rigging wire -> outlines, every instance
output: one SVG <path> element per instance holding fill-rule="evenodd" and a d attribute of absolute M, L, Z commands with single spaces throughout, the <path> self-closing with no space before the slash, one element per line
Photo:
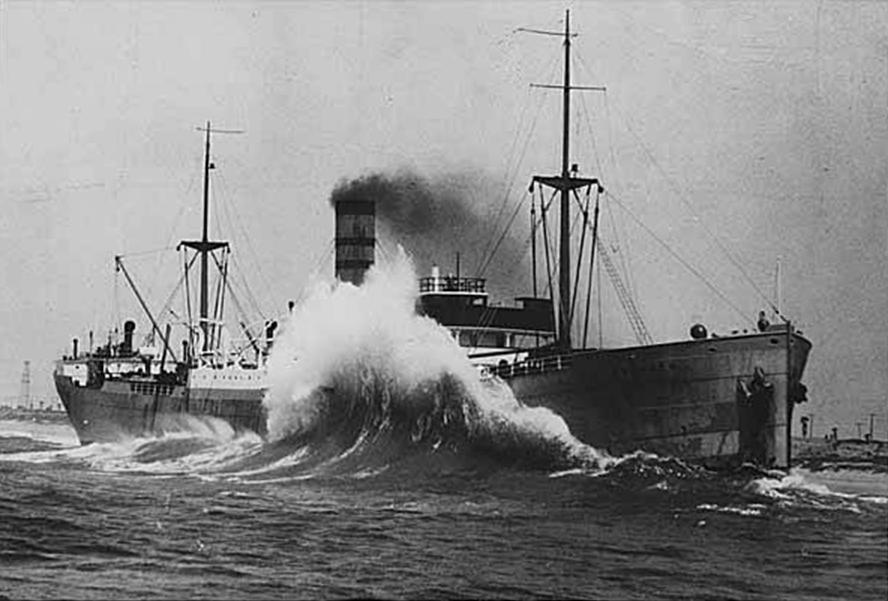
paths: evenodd
<path fill-rule="evenodd" d="M 301 288 L 296 296 L 293 300 L 294 304 L 299 304 L 306 296 L 308 292 L 308 282 L 310 282 L 314 276 L 320 273 L 322 267 L 328 264 L 335 247 L 335 239 L 331 239 L 328 243 L 324 251 L 314 263 L 305 284 Z M 380 248 L 377 239 L 377 248 Z"/>
<path fill-rule="evenodd" d="M 627 247 L 627 251 L 619 254 L 618 259 L 631 296 L 638 297 L 637 290 L 629 260 L 631 256 L 631 251 L 628 247 L 631 239 L 624 231 L 617 232 L 618 228 L 614 226 L 614 238 L 622 242 L 623 246 Z M 617 177 L 617 164 L 615 159 L 612 129 L 612 121 L 610 113 L 607 87 L 603 91 L 608 131 L 608 142 L 609 154 L 613 171 L 613 177 L 608 178 L 609 182 L 608 188 L 619 189 L 619 181 Z M 592 143 L 599 172 L 603 174 L 603 169 L 600 162 L 590 116 L 585 103 L 585 96 L 581 95 L 581 99 L 586 118 L 587 126 Z M 593 72 L 581 54 L 574 53 L 580 67 L 591 77 Z"/>
<path fill-rule="evenodd" d="M 483 273 L 495 255 L 502 240 L 505 236 L 515 217 L 514 212 L 493 250 L 490 248 L 493 238 L 490 238 L 487 245 L 480 256 L 480 268 L 476 268 L 475 272 L 483 275 Z M 542 95 L 537 106 L 537 110 L 524 144 L 521 150 L 520 156 L 511 175 L 507 172 L 508 180 L 513 183 L 520 166 L 523 162 L 539 116 L 541 114 L 542 102 Z M 510 198 L 514 186 L 507 183 L 503 200 L 495 218 L 494 223 L 499 222 Z M 517 204 L 520 206 L 520 200 Z"/>
<path fill-rule="evenodd" d="M 623 221 L 618 221 L 615 215 L 615 211 L 611 209 L 610 204 L 605 204 L 605 208 L 611 235 L 613 241 L 609 245 L 610 251 L 613 255 L 617 255 L 619 265 L 622 270 L 622 276 L 626 278 L 629 283 L 629 287 L 630 293 L 633 297 L 638 298 L 637 290 L 634 286 L 631 274 L 628 255 L 631 254 L 629 250 L 624 250 L 620 245 L 620 241 L 623 241 L 623 247 L 628 246 L 626 242 L 630 238 L 621 227 Z"/>
<path fill-rule="evenodd" d="M 504 189 L 503 198 L 494 218 L 494 224 L 498 221 L 506 207 L 508 199 L 509 186 L 513 176 L 510 171 L 512 163 L 520 135 L 520 125 L 523 121 L 529 105 L 529 101 L 532 94 L 532 89 L 528 88 L 522 107 L 519 118 L 519 127 L 517 127 L 508 152 L 506 164 L 506 171 L 503 177 L 502 188 Z M 488 245 L 481 254 L 482 260 L 489 248 L 490 242 L 488 239 Z"/>
<path fill-rule="evenodd" d="M 596 163 L 599 173 L 603 177 L 604 172 L 597 146 L 589 110 L 585 101 L 585 95 L 580 95 L 581 105 L 583 109 Z M 618 254 L 618 260 L 623 272 L 622 276 L 626 281 L 630 295 L 634 297 L 638 296 L 631 268 L 628 262 L 629 252 Z M 612 131 L 608 100 L 608 91 L 605 87 L 603 91 L 608 125 L 608 146 L 612 169 L 616 174 L 617 168 L 614 153 Z M 573 53 L 578 65 L 591 77 L 593 72 L 580 53 Z M 630 239 L 625 233 L 619 234 L 615 225 L 613 229 L 615 239 L 625 241 Z M 615 176 L 612 182 L 609 176 L 609 188 L 617 187 Z M 609 214 L 613 221 L 613 213 Z"/>
<path fill-rule="evenodd" d="M 193 209 L 193 206 L 187 202 L 179 202 L 179 208 L 169 226 L 169 232 L 165 244 L 166 249 L 170 249 L 176 237 L 177 229 L 185 214 Z M 188 182 L 185 188 L 184 197 L 188 197 L 193 190 L 199 174 L 203 174 L 203 157 L 200 156 L 192 159 L 193 168 L 188 170 Z M 159 276 L 165 255 L 159 255 L 156 263 L 153 272 Z M 156 281 L 151 283 L 149 290 L 154 289 Z M 177 181 L 182 182 L 181 177 Z"/>
<path fill-rule="evenodd" d="M 581 103 L 580 101 L 580 106 L 583 110 L 586 119 L 587 127 L 589 131 L 589 137 L 592 148 L 592 152 L 599 175 L 599 177 L 603 178 L 604 174 L 594 134 L 591 124 L 591 118 L 586 104 L 584 95 L 580 95 Z M 576 138 L 579 138 L 579 133 L 577 133 Z"/>
<path fill-rule="evenodd" d="M 379 249 L 381 258 L 383 262 L 389 263 L 393 262 L 394 258 L 397 253 L 393 250 L 392 250 L 384 243 L 379 239 L 377 239 L 377 248 Z M 400 245 L 396 244 L 396 247 L 400 247 Z"/>
<path fill-rule="evenodd" d="M 230 258 L 234 265 L 236 274 L 240 278 L 240 282 L 251 305 L 256 314 L 261 315 L 267 314 L 262 308 L 261 304 L 255 296 L 250 285 L 246 278 L 246 272 L 241 266 L 240 261 L 234 253 L 230 253 Z M 220 191 L 220 197 L 226 197 L 224 202 L 217 203 L 221 210 L 217 213 L 223 213 L 228 222 L 230 230 L 235 233 L 234 222 L 231 216 L 229 208 L 230 203 L 227 197 L 227 192 Z"/>
<path fill-rule="evenodd" d="M 736 312 L 745 320 L 749 319 L 748 315 L 740 309 L 723 293 L 717 288 L 699 271 L 692 266 L 649 228 L 636 216 L 631 212 L 627 206 L 610 191 L 605 190 L 605 194 L 611 198 L 616 204 L 622 208 L 633 221 L 643 229 L 671 255 L 675 259 L 691 273 L 699 279 L 714 293 Z"/>
<path fill-rule="evenodd" d="M 589 310 L 589 303 L 591 299 L 595 254 L 595 249 L 601 242 L 597 239 L 590 248 L 588 279 L 587 281 L 586 304 L 583 337 L 583 345 L 586 345 L 588 338 L 588 328 L 590 319 Z M 581 105 L 586 123 L 593 152 L 593 156 L 599 173 L 603 178 L 604 170 L 602 166 L 601 155 L 598 150 L 596 139 L 588 106 L 585 99 L 585 96 L 581 95 Z M 631 303 L 632 296 L 636 296 L 636 292 L 633 279 L 627 261 L 627 253 L 620 253 L 619 260 L 623 269 L 624 274 L 624 278 L 629 284 L 627 291 Z M 616 172 L 616 163 L 614 157 L 613 141 L 609 121 L 609 144 L 608 146 L 611 159 L 611 164 Z M 591 77 L 592 71 L 585 62 L 582 55 L 575 53 L 574 57 L 578 59 L 579 63 L 582 67 Z M 580 284 L 579 275 L 580 264 L 578 260 L 577 269 L 576 287 L 574 291 L 575 299 Z M 598 221 L 599 201 L 596 195 L 596 222 Z M 585 207 L 580 207 L 580 211 L 585 211 L 584 215 L 588 215 L 588 199 Z M 604 89 L 606 107 L 607 105 L 607 88 Z M 584 220 L 585 227 L 589 227 L 588 223 L 588 219 Z M 581 240 L 580 253 L 582 256 L 582 242 Z M 599 311 L 601 295 L 599 290 Z M 633 316 L 629 316 L 631 323 Z M 600 280 L 600 269 L 599 271 L 599 282 Z M 579 120 L 579 110 L 578 112 L 578 122 Z"/>
<path fill-rule="evenodd" d="M 551 251 L 548 233 L 548 225 L 546 217 L 548 207 L 554 199 L 556 192 L 554 190 L 548 204 L 544 204 L 544 194 L 541 186 L 538 186 L 540 195 L 541 218 L 543 223 L 543 229 L 544 241 L 548 287 L 548 295 L 549 299 L 553 298 L 552 270 L 550 263 L 550 255 Z"/>
<path fill-rule="evenodd" d="M 166 242 L 166 247 L 170 247 L 176 237 L 177 228 L 185 213 L 190 212 L 193 207 L 187 202 L 181 202 L 179 208 L 170 225 L 169 233 Z M 194 168 L 188 170 L 190 174 L 188 182 L 183 196 L 188 197 L 194 187 L 198 174 L 203 172 L 203 158 L 194 160 Z M 161 258 L 159 257 L 154 270 L 155 274 L 160 271 Z"/>
<path fill-rule="evenodd" d="M 226 280 L 225 285 L 228 290 L 229 294 L 236 309 L 239 314 L 242 329 L 246 330 L 246 334 L 248 338 L 252 338 L 253 334 L 248 325 L 244 325 L 244 323 L 249 321 L 247 314 L 237 296 L 234 289 L 231 285 L 230 281 Z M 220 270 L 221 268 L 218 259 L 214 254 L 213 257 Z"/>
<path fill-rule="evenodd" d="M 733 256 L 696 213 L 675 181 L 667 174 L 632 126 L 627 116 L 622 115 L 628 129 L 640 146 L 651 163 L 660 173 L 673 193 L 691 214 L 694 222 L 698 224 L 715 244 L 738 270 L 752 287 L 775 313 L 782 316 L 770 298 L 766 295 L 749 275 L 740 262 Z"/>
<path fill-rule="evenodd" d="M 511 269 L 507 270 L 503 272 L 506 279 L 511 279 L 515 272 L 521 265 L 523 260 L 520 259 L 513 262 Z M 525 238 L 521 246 L 523 248 L 529 248 L 531 244 L 531 239 L 534 234 L 531 231 Z M 540 208 L 542 209 L 545 205 L 546 211 L 551 204 L 552 198 L 548 204 L 545 204 L 541 189 Z M 538 220 L 536 228 L 537 231 L 542 230 L 543 226 L 542 221 L 542 215 Z M 532 194 L 531 195 L 531 203 L 535 204 Z"/>
<path fill-rule="evenodd" d="M 579 287 L 585 240 L 588 227 L 588 211 L 590 198 L 591 186 L 586 186 L 586 201 L 584 207 L 575 188 L 572 192 L 579 205 L 581 213 L 583 217 L 583 222 L 582 231 L 577 259 L 577 264 L 572 298 L 570 304 L 569 316 L 571 321 L 575 315 L 576 303 Z"/>
<path fill-rule="evenodd" d="M 252 291 L 248 283 L 243 269 L 242 269 L 238 260 L 233 253 L 231 259 L 233 261 L 237 275 L 238 276 L 245 295 L 248 301 L 251 305 L 251 309 L 258 315 L 265 315 L 266 313 L 262 309 L 258 301 Z"/>
<path fill-rule="evenodd" d="M 589 111 L 585 101 L 585 95 L 580 94 L 580 104 L 586 119 L 587 128 L 589 132 L 589 136 L 593 147 L 593 153 L 599 173 L 603 175 L 603 170 L 599 154 L 595 140 L 594 131 L 591 125 L 591 120 Z M 571 56 L 575 63 L 576 71 L 579 72 L 581 67 L 591 79 L 594 75 L 591 68 L 585 62 L 582 56 L 579 52 L 574 52 Z M 607 92 L 606 86 L 602 91 L 606 98 Z"/>
<path fill-rule="evenodd" d="M 230 231 L 233 237 L 239 234 L 235 224 L 241 225 L 241 232 L 243 236 L 243 226 L 231 214 L 233 204 L 228 190 L 229 186 L 220 169 L 214 179 L 216 183 L 214 196 L 218 202 L 214 205 L 219 209 L 213 212 L 215 226 L 219 232 Z M 246 280 L 245 271 L 240 267 L 240 263 L 235 254 L 231 253 L 229 248 L 226 264 L 229 259 L 234 265 L 236 272 L 256 314 L 263 315 L 263 310 L 253 294 L 251 288 Z M 218 263 L 217 258 L 213 254 L 214 260 Z M 250 239 L 246 237 L 248 245 Z M 220 271 L 218 277 L 222 277 Z M 260 271 L 257 266 L 257 273 Z"/>
<path fill-rule="evenodd" d="M 544 95 L 539 94 L 533 120 L 523 143 L 519 160 L 513 164 L 514 152 L 521 133 L 520 125 L 523 121 L 533 95 L 533 86 L 528 86 L 518 123 L 508 156 L 506 164 L 507 169 L 502 182 L 503 192 L 503 199 L 494 219 L 494 223 L 498 222 L 507 205 L 508 200 L 516 174 L 522 163 L 541 111 Z M 558 53 L 554 53 L 549 62 L 541 72 L 551 75 L 554 70 L 558 57 Z M 489 242 L 488 246 L 481 255 L 482 262 L 489 248 Z"/>
<path fill-rule="evenodd" d="M 192 327 L 193 321 L 193 317 L 191 305 L 191 297 L 188 274 L 189 275 L 191 266 L 198 256 L 196 251 L 189 263 L 188 256 L 187 247 L 182 247 L 183 265 L 183 274 L 185 282 L 184 290 L 185 294 L 186 308 L 188 328 L 189 349 L 194 349 L 194 333 Z"/>
<path fill-rule="evenodd" d="M 698 224 L 721 251 L 738 270 L 755 291 L 769 306 L 774 311 L 779 314 L 772 301 L 761 290 L 742 265 L 706 225 L 695 211 L 678 185 L 665 171 L 656 159 L 652 152 L 637 133 L 627 116 L 622 115 L 628 129 L 651 163 L 660 173 L 673 193 L 690 213 L 694 221 Z M 630 276 L 630 271 L 625 263 L 626 253 L 621 253 L 621 259 L 624 263 L 623 267 L 630 283 L 630 287 L 634 289 L 634 284 Z M 611 124 L 610 113 L 610 105 L 607 92 L 605 89 L 605 106 L 608 113 L 608 123 Z M 616 163 L 613 153 L 613 144 L 611 139 L 610 150 L 612 163 L 616 170 Z M 577 59 L 582 63 L 584 68 L 589 69 L 581 55 Z"/>
<path fill-rule="evenodd" d="M 545 96 L 539 92 L 537 103 L 532 122 L 523 143 L 518 161 L 511 168 L 507 168 L 504 180 L 504 192 L 502 201 L 494 219 L 494 224 L 498 223 L 505 210 L 514 187 L 514 181 L 518 171 L 522 165 L 542 111 L 542 107 Z M 479 266 L 489 264 L 496 252 L 496 248 L 488 254 L 490 247 L 490 241 L 480 256 Z M 555 53 L 544 71 L 549 73 L 548 80 L 554 71 L 560 53 Z M 533 88 L 529 86 L 528 99 L 533 95 Z M 516 142 L 521 131 L 517 128 L 515 138 Z M 476 273 L 483 274 L 481 267 L 475 269 Z M 505 230 L 508 231 L 514 216 Z"/>
<path fill-rule="evenodd" d="M 227 251 L 221 261 L 214 254 L 213 257 L 219 271 L 217 271 L 215 300 L 213 310 L 213 321 L 217 322 L 221 319 L 224 309 L 224 286 L 226 281 L 227 263 Z M 210 330 L 211 334 L 209 348 L 213 349 L 217 349 L 221 339 L 221 331 L 217 332 L 218 328 L 216 323 L 212 323 Z"/>
<path fill-rule="evenodd" d="M 272 298 L 272 288 L 270 280 L 262 269 L 262 263 L 260 257 L 252 243 L 252 237 L 248 233 L 238 210 L 236 202 L 229 200 L 227 190 L 229 186 L 226 178 L 220 174 L 219 178 L 223 184 L 226 194 L 225 205 L 228 211 L 234 215 L 233 223 L 238 227 L 234 228 L 245 242 L 245 245 L 252 256 L 256 266 L 256 272 L 259 277 L 261 284 L 265 289 L 265 293 Z M 229 221 L 231 217 L 229 213 Z"/>
<path fill-rule="evenodd" d="M 217 290 L 214 309 L 214 319 L 218 321 L 221 317 L 224 306 L 224 298 L 222 294 L 223 287 L 227 289 L 230 294 L 232 290 L 227 276 L 228 272 L 228 262 L 233 255 L 229 249 L 221 258 L 215 253 L 211 254 L 217 269 L 217 275 L 216 286 Z"/>
<path fill-rule="evenodd" d="M 217 223 L 217 227 L 222 231 L 221 219 L 225 218 L 228 223 L 228 228 L 232 233 L 233 238 L 237 233 L 229 208 L 228 186 L 220 171 L 215 178 L 218 183 L 218 191 L 216 195 L 220 202 L 215 203 L 219 210 L 215 212 Z M 252 305 L 252 308 L 259 316 L 264 314 L 249 285 L 246 280 L 245 270 L 241 268 L 239 259 L 232 257 L 236 272 L 248 298 Z"/>
<path fill-rule="evenodd" d="M 555 239 L 549 240 L 548 221 L 546 217 L 558 193 L 557 189 L 553 191 L 547 203 L 545 200 L 543 186 L 534 186 L 539 192 L 540 222 L 537 227 L 543 231 L 543 244 L 546 255 L 546 271 L 548 292 L 549 298 L 552 298 L 554 287 L 552 281 L 552 275 L 558 271 L 558 263 L 556 258 L 552 258 L 557 254 L 553 246 Z M 516 261 L 513 265 L 511 269 L 505 272 L 506 277 L 511 277 L 516 269 L 520 266 L 520 262 Z M 580 215 L 575 215 L 571 227 L 571 234 L 574 233 L 579 223 Z M 524 241 L 523 246 L 527 247 L 530 245 L 531 235 L 530 233 Z"/>
<path fill-rule="evenodd" d="M 160 320 L 160 316 L 164 315 L 168 312 L 175 297 L 179 292 L 183 284 L 186 280 L 186 273 L 183 269 L 183 272 L 172 291 L 158 313 L 157 314 Z M 186 269 L 190 268 L 198 255 L 196 253 L 191 261 L 186 265 Z"/>
<path fill-rule="evenodd" d="M 492 262 L 497 251 L 509 232 L 511 227 L 522 207 L 522 203 L 515 203 L 515 207 L 505 227 L 496 242 L 491 253 L 488 255 L 488 259 L 482 266 L 478 272 L 480 277 L 482 277 Z"/>
<path fill-rule="evenodd" d="M 134 252 L 120 254 L 116 255 L 121 258 L 131 259 L 148 255 L 159 254 L 171 250 L 175 250 L 177 246 L 167 246 L 165 247 Z"/>
<path fill-rule="evenodd" d="M 597 291 L 598 319 L 599 325 L 598 329 L 599 337 L 599 348 L 603 348 L 603 313 L 602 309 L 603 303 L 602 295 L 601 268 L 597 272 Z"/>
<path fill-rule="evenodd" d="M 594 251 L 595 247 L 598 242 L 597 237 L 598 234 L 597 229 L 593 224 L 593 234 L 590 246 L 590 258 L 588 264 L 589 267 L 588 272 L 587 281 L 586 300 L 584 314 L 583 339 L 583 348 L 586 348 L 588 336 L 588 331 L 590 319 L 590 305 L 592 294 L 592 288 L 594 265 Z M 598 208 L 598 194 L 596 197 L 596 215 Z M 579 278 L 577 282 L 577 287 L 579 287 Z"/>

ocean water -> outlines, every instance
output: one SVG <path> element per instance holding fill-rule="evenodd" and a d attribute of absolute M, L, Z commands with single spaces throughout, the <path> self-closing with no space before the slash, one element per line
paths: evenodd
<path fill-rule="evenodd" d="M 318 285 L 285 325 L 271 357 L 267 398 L 269 437 L 234 432 L 211 420 L 196 420 L 193 429 L 168 435 L 80 446 L 72 429 L 64 422 L 0 421 L 0 598 L 21 599 L 276 599 L 309 598 L 884 599 L 888 596 L 888 476 L 883 465 L 859 463 L 852 468 L 714 473 L 673 458 L 636 453 L 616 458 L 576 440 L 560 417 L 548 410 L 522 407 L 500 381 L 479 375 L 441 327 L 412 313 L 412 272 L 403 261 L 373 274 L 365 287 Z"/>
<path fill-rule="evenodd" d="M 11 599 L 350 598 L 543 598 L 644 599 L 730 598 L 735 599 L 885 599 L 888 591 L 888 493 L 885 474 L 865 469 L 813 472 L 800 467 L 788 473 L 710 473 L 668 458 L 633 455 L 603 470 L 532 462 L 531 466 L 480 451 L 404 453 L 381 466 L 370 460 L 312 462 L 304 447 L 288 442 L 268 444 L 252 436 L 213 438 L 184 435 L 80 448 L 68 425 L 0 421 L 0 596 Z"/>

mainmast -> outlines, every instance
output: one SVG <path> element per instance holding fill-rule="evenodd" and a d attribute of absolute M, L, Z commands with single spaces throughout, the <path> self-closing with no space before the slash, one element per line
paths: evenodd
<path fill-rule="evenodd" d="M 566 10 L 564 33 L 524 29 L 524 31 L 546 35 L 564 36 L 564 72 L 562 85 L 531 84 L 533 87 L 561 89 L 563 97 L 563 117 L 561 173 L 556 176 L 533 176 L 533 183 L 538 183 L 560 191 L 560 230 L 559 253 L 559 302 L 557 344 L 562 349 L 571 349 L 571 297 L 570 226 L 570 195 L 577 189 L 597 185 L 599 192 L 603 190 L 597 178 L 581 178 L 575 174 L 571 175 L 569 159 L 570 144 L 569 131 L 570 105 L 570 90 L 587 90 L 604 91 L 605 87 L 595 86 L 572 86 L 570 78 L 570 39 L 576 35 L 570 32 L 569 10 Z"/>
<path fill-rule="evenodd" d="M 570 80 L 570 37 L 569 10 L 567 10 L 565 20 L 564 49 L 565 55 L 563 89 L 563 126 L 561 175 L 563 183 L 561 188 L 560 221 L 559 296 L 560 303 L 558 341 L 563 348 L 571 349 L 570 282 L 570 204 L 569 173 L 568 169 L 569 153 Z"/>

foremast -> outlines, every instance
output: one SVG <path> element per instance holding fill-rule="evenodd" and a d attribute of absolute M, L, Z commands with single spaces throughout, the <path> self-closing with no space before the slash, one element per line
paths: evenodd
<path fill-rule="evenodd" d="M 210 241 L 209 236 L 209 171 L 215 167 L 210 159 L 210 132 L 233 133 L 240 133 L 228 130 L 213 130 L 208 120 L 206 126 L 197 130 L 206 132 L 204 167 L 202 232 L 201 241 L 181 241 L 180 246 L 191 248 L 199 253 L 200 259 L 199 321 L 199 325 L 202 336 L 201 354 L 211 352 L 211 329 L 208 312 L 209 298 L 208 282 L 209 278 L 209 259 L 212 252 L 218 249 L 230 247 L 227 241 Z"/>

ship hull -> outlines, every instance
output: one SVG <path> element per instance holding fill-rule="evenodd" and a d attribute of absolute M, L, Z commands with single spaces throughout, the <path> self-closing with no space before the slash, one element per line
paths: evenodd
<path fill-rule="evenodd" d="M 180 386 L 122 381 L 107 381 L 97 387 L 80 386 L 71 377 L 56 373 L 54 378 L 57 391 L 81 443 L 112 442 L 134 437 L 165 434 L 183 431 L 218 431 L 230 428 L 235 431 L 253 431 L 260 435 L 266 432 L 266 417 L 262 402 L 264 389 L 190 389 Z"/>
<path fill-rule="evenodd" d="M 642 450 L 722 467 L 750 462 L 769 467 L 788 467 L 791 462 L 791 429 L 793 405 L 804 399 L 800 382 L 811 346 L 805 338 L 789 331 L 607 350 L 584 351 L 527 360 L 517 364 L 500 364 L 495 372 L 510 385 L 517 399 L 528 406 L 545 406 L 561 416 L 577 439 L 616 455 Z M 141 436 L 216 427 L 222 422 L 237 431 L 266 432 L 266 414 L 262 403 L 264 389 L 191 388 L 124 381 L 106 381 L 100 386 L 82 386 L 66 375 L 55 373 L 56 388 L 82 444 L 106 442 Z"/>
<path fill-rule="evenodd" d="M 572 433 L 584 442 L 619 456 L 638 449 L 721 467 L 750 462 L 769 467 L 787 467 L 791 464 L 790 443 L 793 404 L 805 399 L 800 381 L 811 345 L 804 337 L 786 330 L 779 332 L 690 341 L 613 350 L 581 351 L 497 367 L 497 373 L 508 383 L 521 403 L 548 407 L 563 417 Z"/>

